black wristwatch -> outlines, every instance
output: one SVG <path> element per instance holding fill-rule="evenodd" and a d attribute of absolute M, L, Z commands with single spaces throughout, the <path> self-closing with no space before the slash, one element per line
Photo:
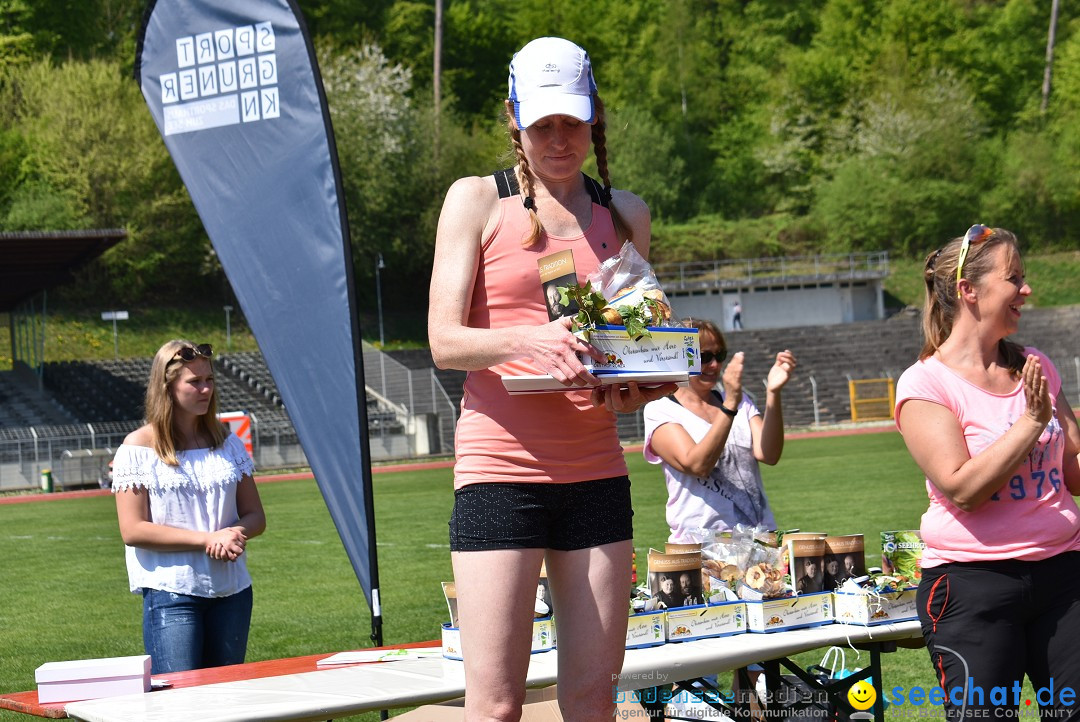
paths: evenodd
<path fill-rule="evenodd" d="M 738 413 L 737 409 L 733 410 L 726 407 L 726 406 L 722 404 L 718 407 L 723 413 L 732 418 L 736 417 L 737 413 Z"/>

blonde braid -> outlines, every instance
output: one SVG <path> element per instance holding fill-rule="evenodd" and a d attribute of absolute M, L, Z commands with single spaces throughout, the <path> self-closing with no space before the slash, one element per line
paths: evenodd
<path fill-rule="evenodd" d="M 517 158 L 517 165 L 515 173 L 520 191 L 523 197 L 523 204 L 530 217 L 531 229 L 529 235 L 522 239 L 522 246 L 527 249 L 537 243 L 543 231 L 543 227 L 536 211 L 533 195 L 533 188 L 531 175 L 529 171 L 529 164 L 521 144 L 521 132 L 517 128 L 509 109 L 507 109 L 509 130 L 514 152 Z"/>
<path fill-rule="evenodd" d="M 593 93 L 596 120 L 592 127 L 592 139 L 598 174 L 603 182 L 604 194 L 608 203 L 608 207 L 619 241 L 633 240 L 633 234 L 611 202 L 612 186 L 609 175 L 606 144 L 606 123 L 603 103 L 598 94 Z"/>

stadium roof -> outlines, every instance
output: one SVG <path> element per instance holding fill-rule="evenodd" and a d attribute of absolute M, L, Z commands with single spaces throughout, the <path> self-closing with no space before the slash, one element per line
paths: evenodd
<path fill-rule="evenodd" d="M 75 270 L 88 263 L 128 236 L 125 229 L 104 229 L 106 230 L 0 232 L 0 312 L 10 312 L 21 302 L 38 292 L 70 281 Z"/>

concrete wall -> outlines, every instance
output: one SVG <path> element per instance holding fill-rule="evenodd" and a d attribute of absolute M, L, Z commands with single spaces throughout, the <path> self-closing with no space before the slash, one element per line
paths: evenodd
<path fill-rule="evenodd" d="M 829 325 L 884 318 L 882 287 L 879 281 L 838 281 L 831 283 L 809 284 L 770 287 L 760 287 L 669 293 L 669 298 L 677 316 L 708 319 L 718 323 L 724 331 L 733 330 L 732 319 L 736 301 L 742 304 L 742 324 L 745 329 L 761 329 Z"/>

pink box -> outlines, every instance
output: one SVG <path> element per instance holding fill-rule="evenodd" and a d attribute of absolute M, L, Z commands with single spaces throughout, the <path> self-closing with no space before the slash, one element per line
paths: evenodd
<path fill-rule="evenodd" d="M 147 655 L 44 663 L 35 670 L 39 703 L 50 703 L 92 699 L 148 692 L 151 688 L 151 658 Z"/>

